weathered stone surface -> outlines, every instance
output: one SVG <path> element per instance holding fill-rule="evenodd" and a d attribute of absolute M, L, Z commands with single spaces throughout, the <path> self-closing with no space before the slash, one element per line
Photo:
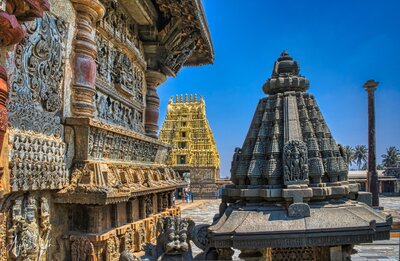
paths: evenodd
<path fill-rule="evenodd" d="M 308 204 L 304 203 L 292 203 L 288 208 L 288 216 L 294 218 L 302 218 L 309 217 L 310 215 L 310 208 Z"/>

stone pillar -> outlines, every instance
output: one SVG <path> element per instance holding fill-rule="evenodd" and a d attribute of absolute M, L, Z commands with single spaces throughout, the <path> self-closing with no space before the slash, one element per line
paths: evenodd
<path fill-rule="evenodd" d="M 94 97 L 96 92 L 95 86 L 96 78 L 96 64 L 95 60 L 97 52 L 95 37 L 95 25 L 97 21 L 101 19 L 104 15 L 105 10 L 103 5 L 97 0 L 71 0 L 77 13 L 77 30 L 74 42 L 74 50 L 75 54 L 74 59 L 74 80 L 72 86 L 73 95 L 72 96 L 72 112 L 74 117 L 85 117 L 92 118 L 96 109 Z"/>
<path fill-rule="evenodd" d="M 376 88 L 379 83 L 372 80 L 368 80 L 363 86 L 368 93 L 368 172 L 367 179 L 368 191 L 372 193 L 372 206 L 379 206 L 379 195 L 378 197 L 379 190 L 378 177 L 376 165 L 376 140 L 375 117 L 375 108 L 374 93 Z"/>
<path fill-rule="evenodd" d="M 146 136 L 147 135 L 151 137 L 157 138 L 158 126 L 159 111 L 160 101 L 159 97 L 157 93 L 157 87 L 166 80 L 166 75 L 157 71 L 149 70 L 146 73 L 147 90 L 146 99 L 145 123 Z"/>

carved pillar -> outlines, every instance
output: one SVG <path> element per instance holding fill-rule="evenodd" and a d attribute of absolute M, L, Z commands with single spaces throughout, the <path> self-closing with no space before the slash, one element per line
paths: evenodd
<path fill-rule="evenodd" d="M 148 70 L 150 71 L 146 71 L 147 92 L 146 97 L 145 125 L 146 135 L 152 137 L 157 138 L 159 112 L 160 100 L 157 93 L 157 87 L 166 80 L 166 75 L 157 71 Z"/>
<path fill-rule="evenodd" d="M 96 65 L 95 60 L 97 52 L 96 50 L 95 33 L 95 23 L 103 17 L 105 10 L 103 5 L 97 0 L 71 0 L 77 13 L 77 30 L 74 42 L 74 50 L 75 54 L 74 61 L 74 75 L 72 105 L 72 110 L 73 116 L 80 117 L 87 117 L 92 118 L 96 109 L 94 97 L 96 92 L 95 86 L 96 78 Z"/>
<path fill-rule="evenodd" d="M 14 15 L 0 10 L 0 46 L 3 47 L 9 46 L 17 43 L 21 41 L 23 37 L 24 33 L 22 28 L 17 19 Z M 8 79 L 6 69 L 0 65 L 0 155 L 3 143 L 8 121 L 6 104 L 8 97 Z"/>
<path fill-rule="evenodd" d="M 368 187 L 368 191 L 372 193 L 372 206 L 379 206 L 379 195 L 378 197 L 379 189 L 378 176 L 377 172 L 376 163 L 376 140 L 375 117 L 375 110 L 374 93 L 376 88 L 379 83 L 372 80 L 368 80 L 363 86 L 368 93 L 368 173 L 367 177 Z"/>

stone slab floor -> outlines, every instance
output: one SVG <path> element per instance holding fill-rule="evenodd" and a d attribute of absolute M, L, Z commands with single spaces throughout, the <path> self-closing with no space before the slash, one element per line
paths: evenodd
<path fill-rule="evenodd" d="M 352 256 L 352 261 L 370 261 L 374 260 L 387 261 L 391 261 L 400 260 L 399 251 L 400 239 L 399 237 L 384 241 L 380 241 L 370 244 L 363 244 L 356 247 L 357 253 Z M 206 223 L 211 224 L 214 216 L 218 211 L 220 200 L 208 200 L 194 204 L 192 203 L 186 207 L 183 208 L 182 213 L 182 217 L 190 217 L 197 223 L 195 224 Z M 400 197 L 386 197 L 380 201 L 385 208 L 390 207 L 400 211 Z M 193 255 L 195 256 L 202 251 L 192 244 Z M 235 251 L 234 260 L 240 260 L 238 257 L 238 251 Z"/>

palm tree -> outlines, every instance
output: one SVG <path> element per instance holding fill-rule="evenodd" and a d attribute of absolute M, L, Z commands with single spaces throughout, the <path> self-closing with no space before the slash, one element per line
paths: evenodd
<path fill-rule="evenodd" d="M 386 167 L 388 167 L 395 166 L 400 159 L 400 152 L 396 147 L 392 146 L 386 149 L 386 154 L 384 154 L 381 156 L 383 159 L 382 164 Z"/>
<path fill-rule="evenodd" d="M 343 147 L 344 154 L 346 163 L 349 165 L 350 165 L 353 160 L 354 156 L 354 150 L 351 146 L 347 145 Z"/>
<path fill-rule="evenodd" d="M 354 147 L 353 162 L 357 165 L 359 170 L 360 170 L 362 165 L 367 162 L 368 149 L 367 148 L 365 145 L 358 145 Z"/>

